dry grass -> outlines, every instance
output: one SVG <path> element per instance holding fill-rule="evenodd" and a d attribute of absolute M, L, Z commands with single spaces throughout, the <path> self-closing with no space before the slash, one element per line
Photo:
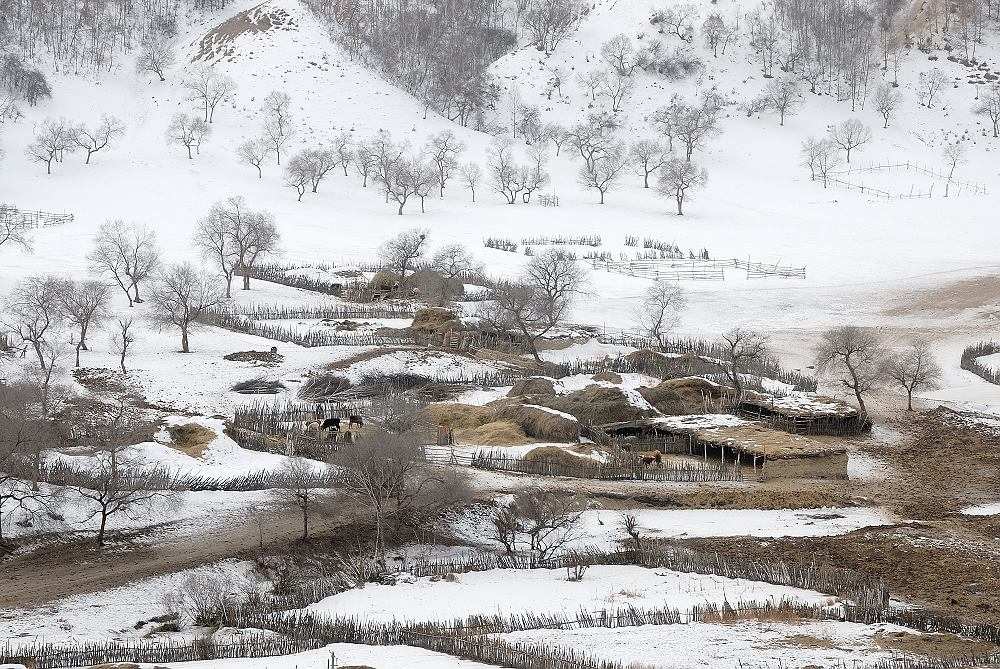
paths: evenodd
<path fill-rule="evenodd" d="M 441 425 L 456 430 L 469 430 L 481 427 L 496 420 L 496 410 L 488 406 L 479 406 L 456 403 L 438 403 L 428 405 L 424 410 L 435 425 Z"/>
<path fill-rule="evenodd" d="M 462 325 L 454 311 L 444 308 L 432 307 L 430 308 L 423 308 L 416 311 L 410 329 L 415 331 L 427 333 L 439 333 L 458 328 Z"/>
<path fill-rule="evenodd" d="M 975 656 L 983 656 L 996 653 L 998 649 L 995 645 L 985 642 L 968 640 L 950 633 L 922 634 L 915 634 L 908 632 L 895 632 L 880 630 L 874 636 L 875 645 L 879 648 L 895 652 L 943 659 L 954 660 Z"/>
<path fill-rule="evenodd" d="M 187 423 L 178 425 L 171 425 L 166 428 L 172 439 L 171 446 L 193 457 L 200 457 L 208 446 L 216 437 L 216 433 L 211 429 L 196 423 Z"/>
<path fill-rule="evenodd" d="M 517 381 L 507 395 L 509 397 L 516 397 L 528 395 L 555 395 L 555 385 L 554 380 L 548 377 L 529 377 Z"/>
<path fill-rule="evenodd" d="M 606 382 L 618 385 L 619 384 L 623 383 L 623 378 L 617 373 L 610 371 L 602 371 L 595 374 L 592 377 L 594 381 Z"/>
<path fill-rule="evenodd" d="M 497 419 L 515 423 L 529 436 L 541 441 L 554 442 L 575 442 L 579 440 L 580 426 L 579 422 L 550 412 L 540 408 L 528 406 L 501 400 L 502 404 L 497 409 Z M 490 406 L 497 406 L 496 402 Z"/>
<path fill-rule="evenodd" d="M 561 465 L 565 465 L 573 467 L 578 467 L 586 464 L 590 461 L 570 453 L 564 449 L 556 446 L 543 446 L 533 449 L 524 455 L 524 460 L 535 462 L 540 462 L 545 461 Z"/>
<path fill-rule="evenodd" d="M 527 436 L 518 425 L 508 421 L 493 421 L 475 428 L 457 429 L 454 434 L 456 439 L 459 443 L 487 446 L 509 446 L 533 443 L 535 440 Z"/>
<path fill-rule="evenodd" d="M 639 392 L 645 400 L 665 415 L 681 415 L 695 413 L 703 413 L 713 408 L 723 397 L 725 393 L 730 392 L 725 388 L 700 377 L 685 377 L 667 380 L 652 388 L 640 388 Z"/>
<path fill-rule="evenodd" d="M 619 388 L 614 388 L 593 384 L 579 391 L 565 395 L 548 397 L 532 398 L 531 402 L 573 415 L 584 424 L 597 425 L 635 420 L 645 417 L 643 411 L 632 404 Z"/>

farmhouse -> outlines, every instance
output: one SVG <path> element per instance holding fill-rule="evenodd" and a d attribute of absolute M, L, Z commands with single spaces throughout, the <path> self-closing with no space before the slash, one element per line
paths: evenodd
<path fill-rule="evenodd" d="M 760 478 L 847 478 L 847 448 L 840 444 L 832 444 L 813 438 L 774 429 L 763 424 L 727 414 L 702 414 L 696 415 L 650 418 L 606 425 L 601 428 L 624 447 L 642 451 L 657 450 L 663 453 L 684 454 L 738 464 Z"/>

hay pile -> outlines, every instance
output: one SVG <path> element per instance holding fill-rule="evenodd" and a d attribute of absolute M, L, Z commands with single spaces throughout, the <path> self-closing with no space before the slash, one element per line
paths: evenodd
<path fill-rule="evenodd" d="M 496 415 L 498 419 L 508 421 L 517 425 L 529 436 L 541 441 L 554 442 L 578 442 L 580 434 L 580 422 L 574 419 L 549 410 L 542 406 L 526 405 L 506 400 L 500 400 L 490 404 L 497 409 Z"/>
<path fill-rule="evenodd" d="M 547 462 L 574 467 L 580 467 L 593 462 L 572 454 L 566 450 L 557 446 L 548 445 L 533 449 L 524 455 L 522 459 L 533 462 Z"/>
<path fill-rule="evenodd" d="M 555 380 L 549 377 L 544 377 L 536 376 L 534 377 L 528 377 L 517 381 L 507 395 L 507 397 L 517 397 L 529 395 L 556 395 Z"/>
<path fill-rule="evenodd" d="M 171 438 L 173 447 L 193 457 L 198 457 L 202 455 L 208 446 L 216 437 L 216 432 L 202 425 L 195 423 L 186 423 L 177 425 L 171 425 L 166 428 Z"/>
<path fill-rule="evenodd" d="M 238 362 L 247 362 L 269 366 L 280 364 L 283 361 L 284 357 L 276 351 L 261 351 L 251 350 L 231 353 L 223 356 L 224 360 Z"/>
<path fill-rule="evenodd" d="M 413 331 L 423 333 L 443 333 L 448 331 L 462 328 L 462 324 L 454 311 L 445 308 L 435 307 L 421 308 L 415 312 L 412 324 L 409 328 Z"/>
<path fill-rule="evenodd" d="M 485 406 L 477 406 L 454 403 L 441 403 L 429 405 L 426 410 L 429 420 L 438 425 L 442 425 L 455 431 L 456 439 L 463 443 L 490 445 L 518 445 L 535 441 L 558 442 L 577 442 L 581 424 L 571 418 L 552 412 L 541 406 L 524 405 L 517 401 L 502 399 Z"/>
<path fill-rule="evenodd" d="M 621 389 L 594 384 L 583 389 L 566 395 L 546 397 L 533 396 L 529 398 L 531 403 L 551 408 L 572 415 L 584 424 L 597 425 L 635 420 L 646 417 L 646 412 L 632 404 Z"/>
<path fill-rule="evenodd" d="M 652 388 L 640 388 L 639 392 L 645 400 L 664 415 L 678 415 L 694 413 L 702 413 L 710 406 L 719 402 L 729 393 L 728 388 L 699 377 L 684 377 L 675 379 L 669 379 Z"/>
<path fill-rule="evenodd" d="M 398 287 L 400 283 L 400 277 L 397 273 L 386 270 L 379 270 L 373 277 L 369 283 L 370 287 L 375 290 L 390 291 Z"/>
<path fill-rule="evenodd" d="M 592 378 L 594 381 L 611 383 L 617 385 L 621 385 L 623 382 L 623 378 L 618 374 L 612 371 L 606 370 L 593 375 Z"/>

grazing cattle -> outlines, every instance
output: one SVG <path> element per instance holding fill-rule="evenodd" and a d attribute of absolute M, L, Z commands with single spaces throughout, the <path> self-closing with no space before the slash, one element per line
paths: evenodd
<path fill-rule="evenodd" d="M 658 465 L 662 465 L 662 453 L 658 450 L 654 450 L 652 451 L 647 451 L 639 453 L 640 459 L 644 466 L 650 466 L 654 464 Z"/>
<path fill-rule="evenodd" d="M 359 427 L 363 427 L 363 418 L 358 415 L 353 415 L 349 417 L 348 426 L 349 429 L 355 426 Z"/>
<path fill-rule="evenodd" d="M 338 417 L 333 417 L 324 419 L 321 424 L 321 429 L 328 430 L 332 430 L 336 432 L 340 430 L 341 424 L 341 419 Z"/>
<path fill-rule="evenodd" d="M 313 420 L 315 421 L 307 421 L 303 423 L 302 428 L 302 434 L 309 434 L 310 432 L 317 433 L 321 430 L 321 425 L 320 421 Z"/>

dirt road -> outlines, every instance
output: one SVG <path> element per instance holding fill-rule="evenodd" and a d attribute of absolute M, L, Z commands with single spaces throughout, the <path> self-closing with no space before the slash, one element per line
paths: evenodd
<path fill-rule="evenodd" d="M 0 608 L 30 608 L 46 604 L 67 596 L 97 592 L 146 578 L 208 564 L 228 558 L 246 555 L 262 543 L 266 546 L 291 543 L 301 535 L 301 516 L 291 508 L 260 508 L 253 513 L 221 517 L 211 531 L 193 535 L 183 533 L 179 527 L 165 525 L 139 536 L 127 537 L 115 546 L 99 550 L 89 544 L 78 544 L 50 546 L 0 563 Z M 311 519 L 316 535 L 335 534 L 338 528 L 350 520 L 346 518 Z"/>

